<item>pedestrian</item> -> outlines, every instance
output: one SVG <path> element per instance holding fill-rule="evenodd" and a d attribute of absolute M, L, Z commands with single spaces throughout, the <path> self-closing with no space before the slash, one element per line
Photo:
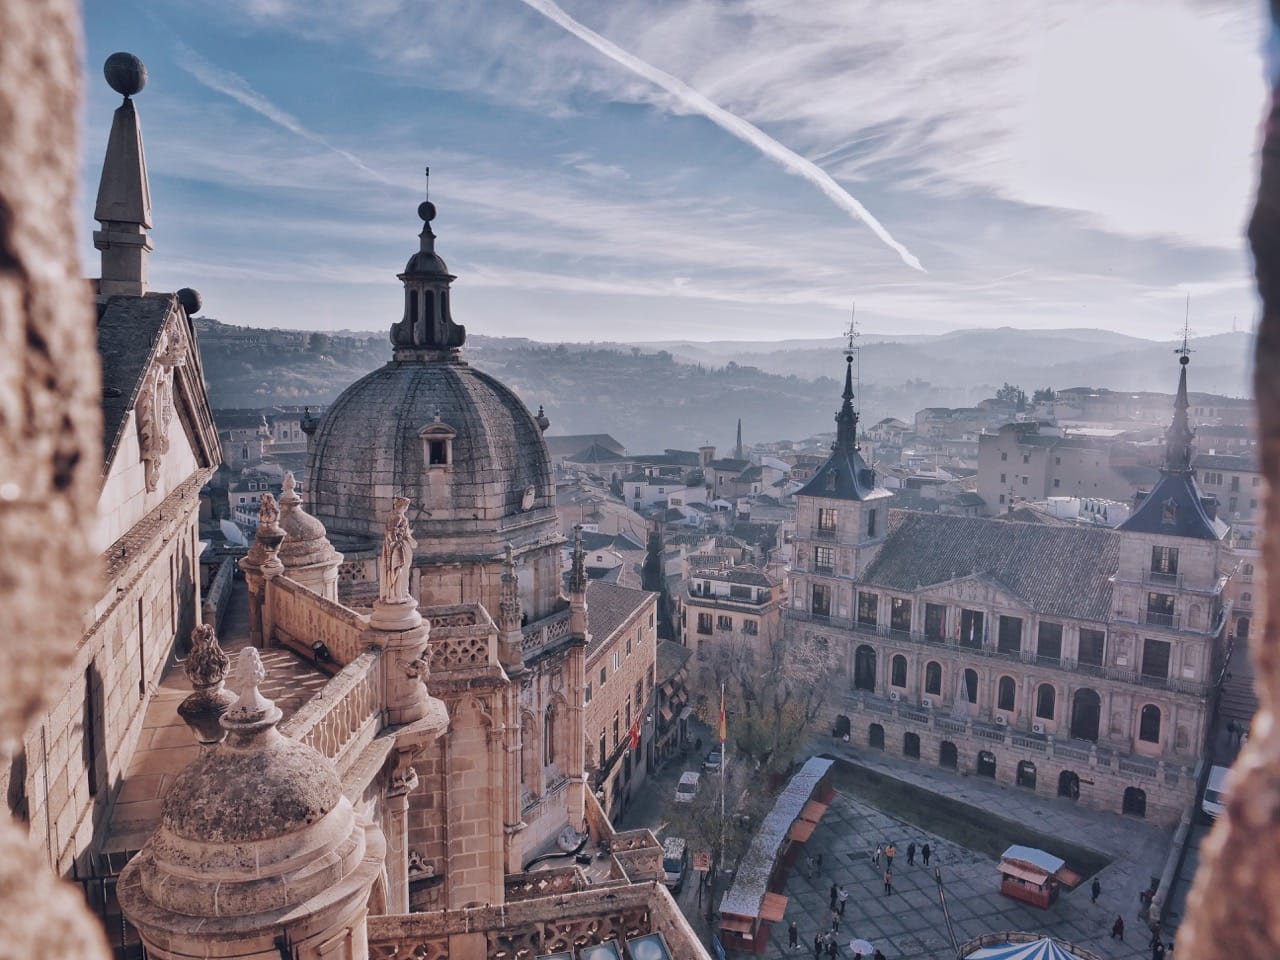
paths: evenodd
<path fill-rule="evenodd" d="M 1229 745 L 1234 745 L 1235 741 L 1237 728 L 1234 719 L 1228 721 L 1227 729 Z"/>
<path fill-rule="evenodd" d="M 1091 903 L 1096 903 L 1101 892 L 1101 887 L 1099 879 L 1095 877 L 1092 882 L 1091 889 Z"/>
<path fill-rule="evenodd" d="M 887 868 L 884 875 L 884 891 L 885 895 L 890 895 L 892 891 L 893 876 L 891 868 Z"/>
<path fill-rule="evenodd" d="M 886 866 L 892 868 L 893 860 L 896 854 L 896 846 L 891 842 L 885 847 Z"/>
<path fill-rule="evenodd" d="M 820 874 L 823 864 L 823 855 L 820 851 L 815 858 L 816 869 Z"/>
<path fill-rule="evenodd" d="M 1152 946 L 1152 960 L 1165 960 L 1166 954 L 1166 948 L 1162 941 L 1156 940 Z"/>
<path fill-rule="evenodd" d="M 821 956 L 823 945 L 823 936 L 821 932 L 815 934 L 813 945 L 814 956 L 815 960 Z"/>
<path fill-rule="evenodd" d="M 928 866 L 930 862 L 931 852 L 930 844 L 926 842 L 921 850 L 924 866 Z"/>
<path fill-rule="evenodd" d="M 882 853 L 882 845 L 877 844 L 872 858 L 873 860 L 873 865 L 878 869 L 880 865 L 880 861 Z"/>
<path fill-rule="evenodd" d="M 1161 943 L 1161 927 L 1159 919 L 1152 924 L 1151 929 L 1152 935 L 1148 946 L 1154 949 L 1156 945 Z"/>
<path fill-rule="evenodd" d="M 849 896 L 847 889 L 842 886 L 838 892 L 838 910 L 840 917 L 844 916 L 846 904 Z"/>
<path fill-rule="evenodd" d="M 798 932 L 798 925 L 796 921 L 792 920 L 789 925 L 788 929 L 789 939 L 789 949 L 797 949 L 799 945 Z"/>
<path fill-rule="evenodd" d="M 808 855 L 806 859 L 807 874 L 811 880 L 816 878 L 817 874 L 817 863 L 813 855 Z"/>
<path fill-rule="evenodd" d="M 872 960 L 887 960 L 884 954 L 878 949 L 876 949 L 873 955 Z"/>
<path fill-rule="evenodd" d="M 836 883 L 832 882 L 829 893 L 830 909 L 834 911 L 837 905 L 838 888 Z"/>
<path fill-rule="evenodd" d="M 827 947 L 827 956 L 833 960 L 838 956 L 838 942 L 834 937 L 829 940 Z"/>
<path fill-rule="evenodd" d="M 831 934 L 833 935 L 839 932 L 840 919 L 840 915 L 836 912 L 832 910 L 831 927 Z"/>
<path fill-rule="evenodd" d="M 1124 936 L 1124 922 L 1122 916 L 1117 915 L 1111 931 L 1111 935 L 1112 939 L 1119 939 L 1123 942 Z"/>
<path fill-rule="evenodd" d="M 914 841 L 909 843 L 907 850 L 907 862 L 909 866 L 914 866 L 916 847 Z"/>

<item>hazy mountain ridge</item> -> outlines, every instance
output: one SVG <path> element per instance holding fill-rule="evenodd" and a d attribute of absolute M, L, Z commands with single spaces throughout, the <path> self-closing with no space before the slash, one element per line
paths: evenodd
<path fill-rule="evenodd" d="M 533 411 L 543 405 L 555 434 L 610 432 L 633 453 L 712 443 L 727 451 L 741 416 L 745 440 L 795 439 L 832 430 L 845 368 L 842 339 L 752 344 L 732 341 L 658 344 L 592 343 L 545 344 L 521 338 L 468 337 L 464 359 L 507 382 Z M 1026 388 L 1078 386 L 1171 393 L 1177 381 L 1172 342 L 1158 343 L 1106 331 L 1024 331 L 1005 328 L 884 339 L 862 338 L 858 406 L 865 424 L 893 415 L 910 422 L 916 410 L 928 406 L 965 406 L 992 395 L 1005 380 Z M 214 408 L 331 403 L 348 384 L 391 359 L 391 348 L 385 333 L 352 336 L 244 329 L 200 319 L 201 352 Z M 1252 347 L 1251 334 L 1231 333 L 1193 340 L 1192 390 L 1246 396 Z"/>

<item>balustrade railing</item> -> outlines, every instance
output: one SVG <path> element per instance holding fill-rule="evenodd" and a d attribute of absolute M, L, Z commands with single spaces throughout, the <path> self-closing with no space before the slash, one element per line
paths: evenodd
<path fill-rule="evenodd" d="M 335 763 L 341 773 L 345 772 L 361 749 L 376 736 L 383 724 L 383 658 L 379 650 L 365 652 L 349 663 L 291 717 L 280 725 L 281 732 L 312 747 Z"/>

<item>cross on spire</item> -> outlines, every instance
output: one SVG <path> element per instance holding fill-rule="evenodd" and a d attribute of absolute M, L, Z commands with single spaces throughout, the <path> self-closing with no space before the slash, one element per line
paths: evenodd
<path fill-rule="evenodd" d="M 851 316 L 849 326 L 845 333 L 848 341 L 847 349 L 850 353 L 855 349 L 856 341 L 860 335 L 857 329 L 856 312 L 856 302 L 851 306 Z"/>
<path fill-rule="evenodd" d="M 1180 347 L 1175 348 L 1174 352 L 1183 358 L 1188 358 L 1192 350 L 1189 346 L 1189 339 L 1192 332 L 1189 326 L 1189 310 L 1190 296 L 1188 293 L 1186 303 L 1186 314 L 1184 320 L 1184 326 L 1182 332 L 1182 341 Z M 1183 359 L 1184 364 L 1189 361 Z"/>

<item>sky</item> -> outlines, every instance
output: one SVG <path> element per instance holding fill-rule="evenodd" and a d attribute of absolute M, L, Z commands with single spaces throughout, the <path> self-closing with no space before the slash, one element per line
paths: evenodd
<path fill-rule="evenodd" d="M 416 248 L 428 164 L 438 250 L 454 274 L 453 317 L 474 333 L 555 341 L 762 340 L 839 336 L 855 313 L 865 334 L 927 334 L 974 327 L 1101 328 L 1168 341 L 1182 329 L 1188 294 L 1193 335 L 1252 329 L 1257 309 L 1244 237 L 1266 90 L 1263 78 L 1264 0 L 803 0 L 247 0 L 87 3 L 81 250 L 87 274 L 97 274 L 92 206 L 116 95 L 102 79 L 102 62 L 125 49 L 145 61 L 150 82 L 135 99 L 143 127 L 153 204 L 152 288 L 196 287 L 209 317 L 240 325 L 379 331 L 401 318 L 399 273 Z"/>

